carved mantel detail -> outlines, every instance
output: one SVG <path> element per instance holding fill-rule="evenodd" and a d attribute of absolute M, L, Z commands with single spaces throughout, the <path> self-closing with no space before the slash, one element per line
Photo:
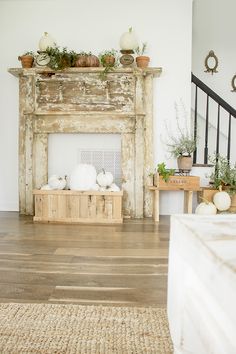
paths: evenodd
<path fill-rule="evenodd" d="M 33 197 L 32 190 L 47 182 L 48 166 L 48 134 L 57 133 L 121 133 L 121 145 L 122 187 L 124 191 L 123 206 L 124 215 L 135 217 L 151 216 L 152 209 L 150 193 L 146 185 L 147 177 L 153 168 L 153 119 L 152 115 L 153 101 L 153 78 L 160 75 L 161 68 L 134 69 L 130 68 L 119 68 L 108 74 L 105 80 L 101 80 L 100 75 L 102 68 L 72 68 L 61 71 L 55 72 L 48 68 L 21 69 L 13 68 L 8 71 L 19 78 L 19 189 L 20 213 L 33 215 Z"/>

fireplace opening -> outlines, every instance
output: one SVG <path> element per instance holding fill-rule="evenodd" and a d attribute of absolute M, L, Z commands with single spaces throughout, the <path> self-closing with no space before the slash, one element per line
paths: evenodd
<path fill-rule="evenodd" d="M 113 174 L 115 183 L 121 188 L 121 138 L 120 134 L 84 134 L 80 133 L 72 134 L 57 134 L 49 134 L 48 139 L 48 177 L 54 174 L 62 176 L 69 176 L 75 167 L 80 163 L 92 164 L 96 169 L 98 174 L 103 168 Z"/>

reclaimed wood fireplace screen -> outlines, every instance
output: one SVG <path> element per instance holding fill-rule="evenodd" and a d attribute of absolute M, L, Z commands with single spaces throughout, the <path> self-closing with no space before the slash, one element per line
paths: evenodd
<path fill-rule="evenodd" d="M 146 183 L 148 175 L 153 168 L 153 119 L 152 115 L 153 101 L 153 78 L 160 75 L 161 68 L 134 69 L 130 68 L 119 68 L 108 74 L 105 80 L 100 79 L 101 68 L 72 68 L 62 71 L 55 72 L 47 68 L 41 68 L 23 69 L 13 68 L 8 71 L 19 78 L 19 192 L 20 214 L 33 215 L 33 189 L 39 188 L 43 184 L 47 183 L 48 175 L 48 134 L 59 133 L 116 133 L 121 134 L 121 157 L 123 200 L 123 214 L 132 217 L 152 216 L 152 204 L 150 192 Z"/>

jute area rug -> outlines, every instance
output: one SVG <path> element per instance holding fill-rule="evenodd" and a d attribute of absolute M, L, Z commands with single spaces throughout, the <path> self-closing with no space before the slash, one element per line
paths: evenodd
<path fill-rule="evenodd" d="M 143 354 L 147 353 L 158 354 L 168 354 L 172 353 L 172 345 L 170 337 L 166 313 L 166 309 L 156 308 L 118 307 L 87 306 L 75 305 L 47 304 L 3 304 L 0 304 L 0 354 L 34 353 L 47 354 L 125 354 Z"/>

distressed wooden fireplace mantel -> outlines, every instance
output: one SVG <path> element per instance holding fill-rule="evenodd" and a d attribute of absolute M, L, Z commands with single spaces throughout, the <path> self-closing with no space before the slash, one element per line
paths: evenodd
<path fill-rule="evenodd" d="M 20 213 L 33 215 L 33 189 L 37 189 L 43 184 L 47 183 L 48 175 L 48 134 L 59 133 L 116 133 L 121 134 L 121 148 L 122 188 L 124 192 L 123 205 L 123 213 L 128 216 L 135 217 L 152 216 L 152 202 L 150 192 L 146 183 L 148 174 L 153 170 L 153 79 L 161 74 L 162 68 L 133 69 L 135 68 L 118 68 L 108 74 L 104 81 L 99 77 L 104 68 L 71 68 L 56 72 L 48 68 L 34 68 L 30 69 L 10 68 L 9 72 L 19 78 L 19 191 Z"/>

